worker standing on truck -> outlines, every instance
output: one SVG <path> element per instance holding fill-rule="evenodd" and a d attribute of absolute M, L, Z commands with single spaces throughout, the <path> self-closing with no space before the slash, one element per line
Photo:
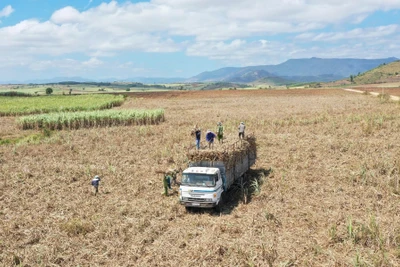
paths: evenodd
<path fill-rule="evenodd" d="M 218 125 L 217 132 L 217 137 L 220 144 L 223 143 L 223 133 L 224 129 L 222 125 L 222 122 L 220 122 L 216 125 Z"/>
<path fill-rule="evenodd" d="M 209 147 L 210 148 L 208 149 L 213 148 L 214 139 L 217 137 L 216 134 L 209 130 L 207 130 L 206 135 L 206 140 L 208 143 Z"/>
<path fill-rule="evenodd" d="M 201 129 L 196 125 L 195 125 L 191 133 L 192 137 L 194 135 L 195 137 L 196 143 L 196 147 L 199 151 L 200 147 L 201 131 Z"/>
<path fill-rule="evenodd" d="M 171 179 L 170 175 L 166 172 L 164 175 L 163 179 L 164 193 L 165 196 L 168 196 L 168 188 L 171 189 L 172 189 L 171 186 Z"/>
<path fill-rule="evenodd" d="M 244 139 L 245 131 L 245 124 L 242 122 L 241 121 L 238 128 L 239 134 L 239 139 Z"/>
<path fill-rule="evenodd" d="M 100 178 L 97 174 L 93 179 L 92 178 L 91 184 L 95 189 L 95 195 L 97 195 L 98 191 L 99 184 L 101 179 Z"/>

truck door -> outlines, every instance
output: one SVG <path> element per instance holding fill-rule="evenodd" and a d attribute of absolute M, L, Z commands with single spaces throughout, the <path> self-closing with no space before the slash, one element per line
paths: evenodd
<path fill-rule="evenodd" d="M 219 198 L 221 194 L 224 190 L 223 180 L 221 176 L 221 173 L 218 171 L 216 178 L 217 179 L 216 183 L 216 187 L 215 187 L 217 190 L 216 194 L 217 192 L 217 194 Z"/>

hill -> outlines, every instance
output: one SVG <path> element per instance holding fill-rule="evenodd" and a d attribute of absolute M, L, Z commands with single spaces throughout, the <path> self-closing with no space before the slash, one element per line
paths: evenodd
<path fill-rule="evenodd" d="M 400 82 L 400 60 L 387 64 L 383 64 L 373 69 L 358 75 L 353 78 L 353 82 L 357 84 L 372 84 L 381 83 L 396 82 Z"/>
<path fill-rule="evenodd" d="M 271 65 L 251 66 L 239 68 L 231 67 L 227 68 L 223 68 L 213 71 L 204 72 L 189 79 L 190 82 L 213 81 L 238 82 L 254 82 L 261 79 L 271 77 L 279 77 L 284 80 L 296 82 L 310 82 L 314 81 L 323 82 L 332 81 L 346 78 L 353 74 L 364 72 L 385 63 L 385 64 L 398 60 L 394 57 L 382 59 L 353 59 L 349 58 L 345 59 L 325 59 L 312 57 L 308 59 L 291 59 L 277 65 Z"/>
<path fill-rule="evenodd" d="M 258 82 L 263 83 L 268 83 L 272 85 L 280 85 L 285 84 L 292 83 L 292 81 L 275 75 L 270 73 L 270 72 L 263 70 L 256 70 L 242 69 L 244 70 L 239 70 L 234 73 L 229 75 L 225 77 L 224 82 L 246 83 Z"/>

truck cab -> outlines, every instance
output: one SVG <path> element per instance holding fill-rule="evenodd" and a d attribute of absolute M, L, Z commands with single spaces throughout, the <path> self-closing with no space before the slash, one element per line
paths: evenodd
<path fill-rule="evenodd" d="M 187 207 L 192 207 L 209 208 L 218 206 L 221 201 L 221 196 L 224 191 L 223 181 L 221 173 L 219 168 L 213 167 L 190 167 L 183 171 L 181 181 L 179 192 L 179 199 L 181 204 Z"/>

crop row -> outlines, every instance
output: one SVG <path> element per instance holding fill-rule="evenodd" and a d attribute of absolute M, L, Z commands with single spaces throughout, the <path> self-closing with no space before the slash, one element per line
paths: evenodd
<path fill-rule="evenodd" d="M 13 116 L 54 112 L 65 112 L 86 111 L 108 109 L 113 107 L 122 105 L 124 101 L 124 97 L 120 95 L 90 94 L 92 95 L 62 96 L 49 96 L 27 97 L 0 97 L 0 116 Z"/>
<path fill-rule="evenodd" d="M 32 115 L 21 117 L 16 120 L 21 129 L 37 129 L 46 128 L 52 130 L 73 129 L 97 127 L 107 127 L 125 125 L 134 125 L 155 124 L 164 121 L 164 109 L 158 109 L 154 110 L 112 110 L 90 111 L 66 113 L 56 113 Z"/>

